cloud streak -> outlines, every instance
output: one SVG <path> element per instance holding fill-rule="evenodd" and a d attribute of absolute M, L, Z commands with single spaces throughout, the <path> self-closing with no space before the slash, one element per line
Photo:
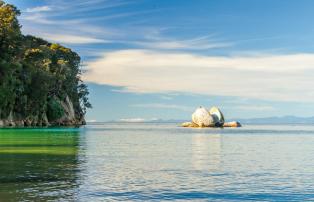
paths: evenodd
<path fill-rule="evenodd" d="M 55 42 L 69 44 L 89 44 L 113 42 L 119 46 L 124 45 L 124 46 L 154 50 L 164 50 L 171 51 L 176 50 L 191 51 L 212 49 L 229 47 L 233 45 L 232 43 L 213 39 L 213 35 L 209 35 L 189 38 L 183 37 L 171 38 L 163 36 L 163 32 L 169 29 L 151 25 L 130 25 L 128 19 L 131 17 L 135 19 L 144 19 L 148 20 L 152 13 L 158 13 L 163 11 L 158 8 L 150 9 L 128 10 L 121 12 L 116 12 L 115 9 L 125 7 L 131 4 L 138 4 L 138 2 L 120 0 L 116 1 L 96 0 L 86 2 L 81 0 L 74 2 L 69 1 L 67 2 L 58 0 L 54 1 L 48 0 L 46 5 L 28 8 L 22 14 L 21 18 L 23 26 L 23 31 L 28 34 L 34 34 L 41 37 Z M 118 26 L 111 22 L 116 20 L 123 21 Z"/>
<path fill-rule="evenodd" d="M 145 108 L 149 108 L 166 109 L 171 109 L 183 111 L 187 111 L 189 112 L 193 110 L 193 108 L 191 107 L 179 105 L 170 104 L 158 103 L 149 103 L 147 104 L 138 104 L 130 105 L 130 107 Z"/>
<path fill-rule="evenodd" d="M 142 118 L 125 118 L 117 120 L 121 122 L 133 123 L 148 122 L 152 121 L 156 121 L 159 119 L 155 118 L 148 119 Z"/>
<path fill-rule="evenodd" d="M 260 105 L 256 104 L 258 105 L 238 105 L 230 107 L 226 107 L 229 108 L 231 108 L 236 109 L 240 111 L 274 111 L 277 109 L 272 106 L 264 105 Z"/>
<path fill-rule="evenodd" d="M 122 1 L 110 2 L 112 1 L 96 0 L 87 2 L 85 1 L 70 2 L 58 1 L 60 0 L 52 1 L 48 0 L 46 5 L 28 8 L 23 11 L 22 12 L 21 20 L 23 25 L 23 32 L 27 34 L 32 34 L 55 42 L 69 44 L 87 44 L 106 43 L 114 38 L 120 37 L 120 32 L 110 28 L 110 26 L 101 26 L 94 21 L 99 20 L 121 18 L 125 18 L 131 15 L 138 14 L 135 12 L 131 13 L 129 12 L 108 14 L 99 16 L 90 15 L 93 10 L 107 10 L 113 8 L 130 4 L 130 2 Z"/>
<path fill-rule="evenodd" d="M 72 44 L 87 44 L 98 43 L 96 44 L 103 43 L 108 43 L 110 42 L 102 39 L 100 39 L 91 37 L 83 36 L 72 35 L 56 34 L 43 34 L 42 37 L 48 40 L 59 43 Z"/>
<path fill-rule="evenodd" d="M 53 9 L 49 6 L 37 6 L 39 7 L 28 8 L 27 7 L 26 12 L 30 13 L 34 13 L 43 12 L 50 11 Z"/>
<path fill-rule="evenodd" d="M 232 46 L 232 43 L 222 42 L 218 42 L 209 40 L 207 37 L 202 37 L 198 38 L 185 40 L 174 40 L 164 39 L 148 41 L 136 42 L 133 43 L 148 49 L 158 49 L 175 50 L 179 49 L 188 50 L 202 50 L 218 48 L 223 48 Z"/>
<path fill-rule="evenodd" d="M 313 79 L 314 73 L 314 54 L 267 55 L 255 56 L 240 56 L 232 57 L 222 56 L 218 57 L 210 56 L 201 56 L 193 54 L 183 53 L 165 53 L 158 51 L 136 50 L 123 50 L 111 52 L 105 54 L 97 60 L 87 63 L 88 70 L 84 77 L 84 79 L 90 82 L 115 86 L 124 87 L 126 91 L 141 93 L 158 93 L 181 92 L 208 95 L 231 96 L 239 96 L 241 97 L 283 101 L 302 101 L 307 102 L 314 100 L 314 91 L 311 87 L 314 83 Z"/>

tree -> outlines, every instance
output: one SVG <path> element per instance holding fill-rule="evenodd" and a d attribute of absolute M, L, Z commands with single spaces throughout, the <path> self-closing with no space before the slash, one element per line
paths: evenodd
<path fill-rule="evenodd" d="M 20 15 L 20 11 L 16 9 L 16 7 L 12 5 L 8 4 L 6 4 L 2 1 L 0 1 L 0 54 L 0 58 L 6 60 L 10 60 L 12 61 L 18 54 L 19 49 L 21 41 L 21 36 L 20 26 L 17 19 L 17 16 Z"/>
<path fill-rule="evenodd" d="M 58 44 L 50 43 L 40 38 L 28 35 L 26 36 L 22 35 L 17 17 L 20 13 L 14 5 L 7 4 L 0 0 L 0 119 L 4 119 L 11 115 L 25 119 L 41 120 L 48 116 L 50 121 L 54 121 L 62 116 L 64 112 L 60 103 L 66 100 L 67 96 L 72 101 L 77 119 L 82 119 L 86 113 L 86 109 L 91 107 L 87 97 L 89 93 L 87 87 L 80 79 L 81 73 L 80 59 L 79 55 L 70 49 Z"/>

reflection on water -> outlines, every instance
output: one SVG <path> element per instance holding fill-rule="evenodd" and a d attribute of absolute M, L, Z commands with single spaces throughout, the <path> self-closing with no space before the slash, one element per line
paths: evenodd
<path fill-rule="evenodd" d="M 199 170 L 204 170 L 213 171 L 218 170 L 220 166 L 221 156 L 221 140 L 221 135 L 217 134 L 210 134 L 212 135 L 204 134 L 195 134 L 192 138 L 192 148 L 193 152 L 192 159 L 192 163 L 194 167 L 194 169 Z"/>
<path fill-rule="evenodd" d="M 4 129 L 0 131 L 0 168 L 1 172 L 0 179 L 0 197 L 1 201 L 39 200 L 54 200 L 59 199 L 72 200 L 75 196 L 75 192 L 78 187 L 78 175 L 79 169 L 78 158 L 79 140 L 80 136 L 78 131 L 51 129 L 41 130 L 37 129 L 13 130 Z"/>
<path fill-rule="evenodd" d="M 0 201 L 21 201 L 45 201 L 49 200 L 78 201 L 105 201 L 112 200 L 129 201 L 140 200 L 151 201 L 174 200 L 221 201 L 314 201 L 314 163 L 313 159 L 314 149 L 314 126 L 250 126 L 234 129 L 206 129 L 202 130 L 182 128 L 177 127 L 172 124 L 106 124 L 97 126 L 89 126 L 79 129 L 42 129 L 0 130 Z"/>

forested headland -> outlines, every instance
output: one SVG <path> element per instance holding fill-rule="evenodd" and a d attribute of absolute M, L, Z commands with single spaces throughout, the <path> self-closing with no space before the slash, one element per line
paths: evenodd
<path fill-rule="evenodd" d="M 52 43 L 37 37 L 28 35 L 21 34 L 21 27 L 16 16 L 20 16 L 20 11 L 13 5 L 7 4 L 0 0 L 0 126 L 37 126 L 60 125 L 80 125 L 85 123 L 84 117 L 87 108 L 92 107 L 87 97 L 89 93 L 86 85 L 81 81 L 81 73 L 80 56 L 70 49 L 58 44 Z"/>

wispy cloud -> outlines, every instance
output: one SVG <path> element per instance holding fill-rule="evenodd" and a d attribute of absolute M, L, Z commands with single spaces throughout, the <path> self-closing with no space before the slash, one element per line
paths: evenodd
<path fill-rule="evenodd" d="M 27 7 L 26 12 L 30 13 L 34 13 L 41 12 L 51 11 L 53 9 L 49 6 L 40 6 L 36 7 L 28 8 Z"/>
<path fill-rule="evenodd" d="M 55 19 L 52 19 L 48 17 L 48 15 L 41 13 L 37 13 L 38 12 L 34 13 L 30 13 L 32 14 L 22 16 L 22 20 L 25 21 L 26 21 L 39 24 L 42 25 L 47 25 L 54 26 L 52 25 L 65 26 L 71 26 L 78 25 L 83 22 L 82 21 L 82 20 L 77 19 L 75 20 Z"/>
<path fill-rule="evenodd" d="M 66 44 L 100 44 L 109 42 L 110 41 L 104 38 L 108 38 L 113 35 L 113 31 L 105 28 L 85 23 L 79 19 L 68 20 L 56 19 L 50 19 L 45 15 L 41 13 L 34 13 L 31 15 L 27 15 L 23 17 L 24 24 L 23 29 L 24 33 L 31 34 L 38 36 L 45 39 L 50 40 L 54 42 Z M 115 34 L 118 36 L 120 34 Z"/>
<path fill-rule="evenodd" d="M 91 37 L 85 36 L 72 35 L 56 34 L 43 34 L 42 37 L 48 40 L 59 43 L 72 44 L 87 44 L 98 43 L 96 44 L 103 43 L 109 43 L 110 41 L 105 40 Z"/>
<path fill-rule="evenodd" d="M 174 97 L 166 96 L 162 96 L 159 98 L 166 100 L 172 100 L 173 98 Z"/>
<path fill-rule="evenodd" d="M 209 95 L 232 96 L 237 96 L 251 98 L 287 101 L 310 101 L 314 100 L 314 91 L 309 87 L 314 85 L 313 77 L 314 75 L 314 54 L 265 55 L 259 56 L 240 56 L 230 57 L 222 56 L 218 57 L 210 56 L 201 56 L 193 54 L 183 53 L 165 53 L 157 51 L 133 50 L 124 50 L 107 53 L 97 60 L 87 64 L 88 70 L 84 78 L 88 81 L 103 84 L 122 87 L 131 92 L 163 93 L 174 92 L 183 92 Z"/>
<path fill-rule="evenodd" d="M 123 122 L 135 123 L 140 122 L 146 122 L 159 120 L 156 118 L 147 119 L 143 118 L 121 118 L 123 119 L 119 119 L 118 121 Z"/>
<path fill-rule="evenodd" d="M 193 108 L 191 107 L 179 105 L 170 104 L 158 103 L 149 103 L 147 104 L 136 104 L 130 105 L 130 107 L 147 108 L 152 108 L 167 109 L 171 109 L 185 111 L 193 111 Z"/>
<path fill-rule="evenodd" d="M 134 44 L 150 49 L 166 49 L 173 50 L 184 49 L 197 50 L 201 50 L 217 48 L 227 47 L 231 45 L 232 44 L 226 43 L 218 43 L 208 44 L 210 43 L 204 44 L 194 44 L 188 43 L 184 41 L 161 41 L 159 42 L 134 42 Z"/>
<path fill-rule="evenodd" d="M 89 15 L 93 13 L 94 12 L 101 10 L 106 10 L 125 6 L 137 3 L 136 1 L 117 0 L 113 1 L 103 0 L 93 0 L 95 1 L 90 0 L 86 1 L 82 0 L 76 0 L 75 2 L 71 1 L 64 1 L 60 0 L 56 1 L 48 0 L 48 4 L 50 5 L 54 5 L 54 6 L 58 12 L 54 13 L 53 16 L 59 16 L 68 15 L 77 17 Z"/>
<path fill-rule="evenodd" d="M 164 39 L 160 38 L 157 40 L 146 41 L 136 42 L 132 42 L 135 44 L 143 47 L 149 49 L 163 49 L 176 50 L 180 49 L 191 50 L 203 50 L 217 48 L 223 48 L 232 46 L 233 44 L 229 42 L 218 42 L 208 37 L 197 37 L 197 38 L 182 40 L 178 40 Z"/>
<path fill-rule="evenodd" d="M 92 120 L 88 120 L 85 122 L 90 123 L 94 123 L 98 121 L 94 119 L 90 119 Z"/>
<path fill-rule="evenodd" d="M 131 16 L 139 16 L 149 14 L 156 10 L 142 10 L 119 12 L 113 12 L 109 10 L 135 3 L 134 1 L 110 1 L 100 0 L 88 1 L 88 2 L 79 0 L 75 2 L 53 1 L 47 0 L 47 5 L 29 8 L 22 12 L 21 18 L 23 26 L 22 28 L 24 33 L 38 36 L 55 42 L 69 44 L 89 44 L 113 42 L 120 44 L 130 45 L 134 40 L 134 38 L 139 38 L 144 37 L 145 34 L 140 33 L 147 33 L 145 27 L 140 27 L 131 29 L 128 27 L 122 27 L 116 28 L 116 26 L 110 25 L 103 26 L 104 19 L 109 25 L 111 20 L 119 19 L 125 19 Z M 92 13 L 99 10 L 104 11 L 99 15 L 95 15 Z M 110 12 L 104 12 L 108 10 Z"/>
<path fill-rule="evenodd" d="M 169 38 L 162 33 L 166 31 L 170 28 L 161 27 L 150 25 L 130 25 L 128 19 L 131 17 L 135 19 L 144 19 L 149 21 L 150 16 L 163 10 L 158 8 L 150 9 L 146 9 L 126 10 L 118 12 L 114 9 L 138 3 L 135 1 L 119 0 L 115 1 L 99 0 L 85 1 L 79 0 L 75 2 L 58 0 L 54 1 L 48 0 L 45 5 L 26 9 L 22 14 L 21 18 L 23 26 L 23 30 L 28 34 L 33 34 L 59 43 L 74 44 L 86 44 L 105 43 L 109 41 L 113 41 L 117 44 L 121 45 L 130 46 L 137 48 L 155 50 L 184 50 L 188 51 L 199 50 L 203 50 L 229 47 L 233 45 L 232 43 L 216 39 L 211 35 L 187 38 L 185 37 Z M 119 26 L 111 22 L 115 20 L 119 20 Z M 126 22 L 121 24 L 121 21 Z"/>
<path fill-rule="evenodd" d="M 231 108 L 241 111 L 274 111 L 277 109 L 272 106 L 266 105 L 261 105 L 255 104 L 257 105 L 237 105 L 230 107 L 224 107 L 227 108 Z"/>

